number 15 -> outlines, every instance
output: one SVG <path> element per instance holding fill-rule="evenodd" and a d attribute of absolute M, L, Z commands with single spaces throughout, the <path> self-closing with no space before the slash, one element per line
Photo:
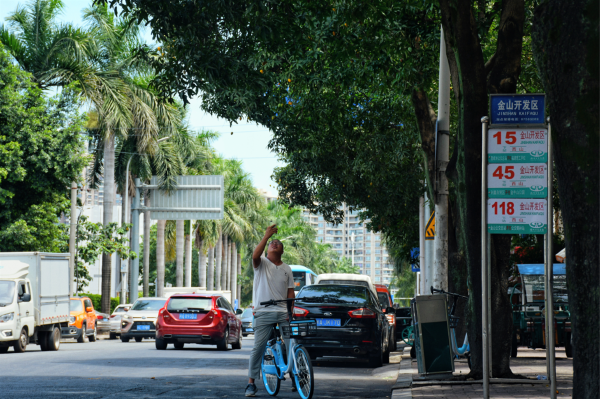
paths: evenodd
<path fill-rule="evenodd" d="M 510 145 L 515 144 L 517 140 L 516 135 L 516 131 L 508 131 L 510 132 L 506 132 L 505 140 L 505 144 L 509 144 Z M 503 132 L 499 131 L 492 136 L 493 137 L 497 139 L 497 144 L 500 145 L 502 144 L 502 133 Z"/>

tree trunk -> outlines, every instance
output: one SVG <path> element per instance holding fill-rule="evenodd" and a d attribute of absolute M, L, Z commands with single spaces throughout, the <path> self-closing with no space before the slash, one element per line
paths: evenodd
<path fill-rule="evenodd" d="M 231 268 L 233 257 L 232 259 L 231 253 L 232 243 L 230 240 L 226 248 L 227 258 L 227 269 L 225 275 L 226 285 L 226 289 L 231 291 Z"/>
<path fill-rule="evenodd" d="M 149 276 L 150 244 L 150 230 L 151 224 L 150 215 L 150 211 L 144 211 L 144 239 L 143 270 L 143 296 L 148 298 L 149 294 Z M 149 189 L 146 193 L 144 200 L 145 207 L 150 207 L 150 202 Z"/>
<path fill-rule="evenodd" d="M 185 236 L 185 287 L 192 287 L 192 258 L 191 237 L 193 237 L 189 234 Z M 191 226 L 191 220 L 190 222 L 190 228 Z"/>
<path fill-rule="evenodd" d="M 510 355 L 512 343 L 512 308 L 509 300 L 508 289 L 508 280 L 511 266 L 510 259 L 511 235 L 492 235 L 491 246 L 491 295 L 492 299 L 491 308 L 493 316 L 491 320 L 492 332 L 492 373 L 494 377 L 509 378 L 514 376 L 510 368 Z M 502 93 L 508 94 L 516 92 L 517 83 L 521 70 L 521 61 L 523 38 L 523 27 L 525 19 L 524 0 L 503 1 L 503 7 L 498 28 L 498 38 L 496 51 L 492 58 L 486 63 L 487 83 L 488 91 L 493 94 Z"/>
<path fill-rule="evenodd" d="M 215 263 L 214 255 L 215 253 L 215 247 L 209 246 L 207 252 L 207 259 L 208 257 L 207 266 L 207 271 L 206 275 L 207 283 L 206 288 L 210 291 L 214 290 L 214 286 L 215 277 L 214 279 Z"/>
<path fill-rule="evenodd" d="M 184 220 L 177 220 L 176 223 L 176 287 L 183 287 L 183 266 L 184 258 L 183 260 L 184 250 L 184 239 L 185 241 L 184 232 Z"/>
<path fill-rule="evenodd" d="M 199 271 L 198 270 L 199 282 L 199 287 L 207 287 L 207 256 L 205 252 L 206 250 L 205 245 L 206 245 L 204 240 L 199 243 L 199 261 L 198 265 Z"/>
<path fill-rule="evenodd" d="M 600 397 L 600 338 L 598 321 L 600 317 L 599 200 L 598 189 L 600 185 L 598 156 L 599 140 L 599 111 L 598 94 L 599 90 L 598 47 L 598 1 L 579 0 L 566 2 L 548 0 L 536 8 L 532 27 L 532 40 L 535 59 L 547 97 L 547 105 L 551 118 L 554 161 L 558 178 L 558 189 L 564 226 L 566 253 L 567 288 L 571 315 L 573 346 L 573 397 L 585 399 Z"/>
<path fill-rule="evenodd" d="M 221 232 L 219 232 L 218 238 L 215 249 L 215 255 L 216 259 L 215 266 L 215 290 L 222 290 L 221 279 L 222 253 L 223 236 Z"/>
<path fill-rule="evenodd" d="M 156 265 L 157 270 L 156 291 L 156 297 L 164 297 L 165 271 L 165 232 L 166 220 L 158 220 L 157 225 L 157 232 Z"/>
<path fill-rule="evenodd" d="M 228 241 L 229 237 L 223 233 L 222 256 L 222 261 L 221 276 L 220 274 L 221 280 L 221 290 L 227 290 L 227 274 L 229 258 L 229 243 Z"/>
<path fill-rule="evenodd" d="M 114 191 L 114 165 L 115 159 L 114 136 L 112 132 L 104 144 L 104 179 L 103 220 L 104 227 L 113 221 Z M 112 254 L 108 253 L 103 253 L 102 258 L 102 264 L 101 311 L 104 313 L 111 313 L 110 305 L 112 269 Z"/>
<path fill-rule="evenodd" d="M 237 274 L 238 276 L 241 275 L 242 271 L 242 264 L 241 253 L 238 252 L 237 255 Z M 237 283 L 236 282 L 237 290 L 237 297 L 240 301 L 240 307 L 241 305 L 241 285 L 237 285 Z"/>
<path fill-rule="evenodd" d="M 229 276 L 232 304 L 237 298 L 237 287 L 236 283 L 237 269 L 237 250 L 236 243 L 232 241 L 231 246 L 231 251 L 230 260 L 231 258 L 230 267 L 230 272 Z"/>
<path fill-rule="evenodd" d="M 449 0 L 440 0 L 444 31 L 456 58 L 456 63 L 460 65 L 459 82 L 460 96 L 458 126 L 454 150 L 456 154 L 448 169 L 449 177 L 455 176 L 456 196 L 458 212 L 457 223 L 460 231 L 459 244 L 464 253 L 468 274 L 468 284 L 471 289 L 467 312 L 467 327 L 472 354 L 472 365 L 471 376 L 480 379 L 482 374 L 481 285 L 481 147 L 482 140 L 480 118 L 488 114 L 487 105 L 486 78 L 483 57 L 477 31 L 477 27 L 472 12 L 472 2 L 465 0 L 459 0 L 451 5 Z"/>

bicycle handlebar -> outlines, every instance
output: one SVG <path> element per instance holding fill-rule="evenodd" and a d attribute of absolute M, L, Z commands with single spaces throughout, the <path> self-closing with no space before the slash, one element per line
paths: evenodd
<path fill-rule="evenodd" d="M 438 293 L 445 294 L 461 298 L 466 299 L 469 297 L 461 295 L 460 294 L 452 293 L 442 290 L 438 289 L 435 289 L 432 285 L 431 287 L 431 294 Z"/>
<path fill-rule="evenodd" d="M 294 298 L 286 298 L 288 299 L 278 300 L 272 300 L 261 302 L 260 301 L 260 305 L 269 306 L 274 305 L 277 303 L 293 301 L 296 299 Z"/>

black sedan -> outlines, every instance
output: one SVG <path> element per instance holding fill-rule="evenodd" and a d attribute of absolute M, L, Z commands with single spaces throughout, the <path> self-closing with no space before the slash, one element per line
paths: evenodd
<path fill-rule="evenodd" d="M 383 363 L 388 363 L 390 351 L 389 344 L 389 326 L 385 313 L 383 313 L 375 296 L 367 287 L 351 285 L 312 285 L 304 287 L 298 294 L 294 306 L 294 315 L 296 320 L 309 319 L 315 319 L 317 323 L 317 332 L 315 336 L 299 338 L 298 341 L 307 348 L 312 359 L 322 356 L 347 356 L 368 358 L 370 367 L 381 367 Z"/>

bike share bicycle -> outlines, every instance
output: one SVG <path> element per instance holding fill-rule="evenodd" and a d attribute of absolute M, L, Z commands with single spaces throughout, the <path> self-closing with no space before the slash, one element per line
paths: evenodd
<path fill-rule="evenodd" d="M 293 313 L 290 307 L 295 298 L 280 300 L 270 300 L 259 304 L 269 306 L 286 301 L 289 320 L 289 326 L 282 326 L 282 334 L 290 336 L 289 346 L 291 350 L 287 351 L 287 362 L 285 358 L 285 344 L 275 323 L 272 328 L 272 336 L 267 343 L 261 364 L 262 379 L 267 392 L 272 396 L 278 395 L 281 381 L 285 379 L 285 374 L 289 372 L 293 375 L 294 382 L 298 393 L 302 399 L 311 399 L 314 392 L 314 378 L 312 366 L 308 352 L 301 344 L 296 344 L 296 338 L 315 335 L 317 327 L 315 320 L 293 320 Z"/>
<path fill-rule="evenodd" d="M 449 319 L 449 325 L 451 329 L 452 349 L 455 356 L 457 359 L 461 356 L 465 356 L 467 358 L 469 369 L 471 368 L 470 347 L 467 334 L 465 334 L 465 338 L 462 346 L 458 347 L 455 330 L 458 326 L 460 318 L 453 315 L 456 309 L 456 305 L 459 298 L 468 299 L 468 297 L 459 294 L 447 292 L 443 290 L 434 289 L 432 285 L 431 290 L 431 294 L 437 293 L 449 295 L 453 297 L 453 302 L 450 311 L 448 315 Z"/>

